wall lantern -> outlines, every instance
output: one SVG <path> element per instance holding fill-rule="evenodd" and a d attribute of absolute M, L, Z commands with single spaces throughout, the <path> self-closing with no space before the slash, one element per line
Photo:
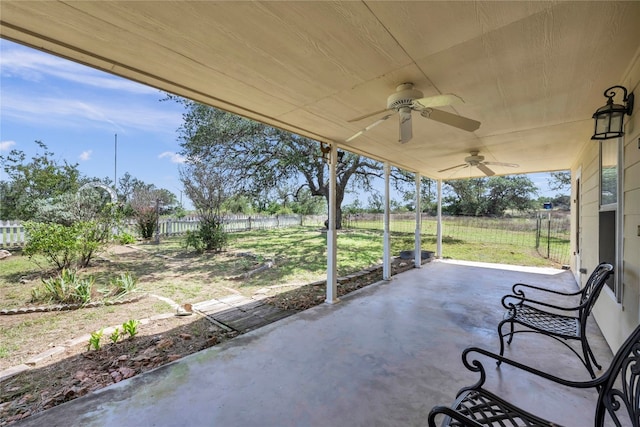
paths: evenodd
<path fill-rule="evenodd" d="M 322 160 L 326 163 L 328 163 L 331 150 L 331 146 L 329 145 L 325 145 L 325 144 L 321 142 L 321 146 L 320 147 L 322 155 Z"/>
<path fill-rule="evenodd" d="M 320 147 L 322 154 L 322 159 L 325 163 L 329 164 L 330 162 L 330 158 L 331 146 L 329 145 L 325 145 L 325 144 L 321 142 L 321 147 Z M 342 163 L 345 152 L 343 151 L 339 151 L 338 150 L 337 155 L 338 164 Z"/>
<path fill-rule="evenodd" d="M 622 86 L 613 86 L 604 91 L 604 96 L 608 99 L 606 105 L 597 109 L 593 116 L 595 123 L 595 131 L 592 140 L 603 140 L 620 137 L 624 134 L 623 129 L 623 118 L 625 114 L 631 115 L 633 110 L 634 98 L 633 92 L 627 95 L 627 89 Z M 613 99 L 621 90 L 623 94 L 623 102 L 625 105 L 614 104 Z"/>

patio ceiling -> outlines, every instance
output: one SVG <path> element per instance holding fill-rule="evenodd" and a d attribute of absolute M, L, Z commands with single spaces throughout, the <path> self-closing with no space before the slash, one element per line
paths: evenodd
<path fill-rule="evenodd" d="M 591 114 L 606 101 L 601 93 L 610 86 L 622 83 L 640 59 L 640 2 L 375 2 L 219 2 L 145 1 L 116 2 L 4 1 L 0 3 L 1 36 L 87 65 L 310 137 L 434 178 L 483 176 L 477 167 L 439 173 L 441 169 L 460 164 L 471 150 L 478 150 L 488 161 L 520 164 L 518 169 L 490 166 L 499 174 L 569 169 L 593 131 Z M 381 115 L 354 122 L 350 119 L 385 108 L 387 96 L 402 82 L 411 82 L 427 96 L 454 92 L 466 102 L 441 109 L 483 122 L 479 129 L 470 133 L 413 114 L 413 139 L 405 144 L 398 143 L 398 117 L 393 117 L 348 143 L 344 141 Z"/>

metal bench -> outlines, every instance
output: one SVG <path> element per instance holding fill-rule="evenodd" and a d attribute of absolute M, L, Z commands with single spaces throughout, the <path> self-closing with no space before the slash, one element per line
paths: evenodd
<path fill-rule="evenodd" d="M 596 267 L 582 290 L 574 293 L 565 293 L 525 284 L 517 284 L 513 286 L 514 295 L 505 295 L 502 299 L 502 304 L 507 310 L 504 319 L 498 324 L 498 332 L 500 339 L 500 355 L 504 356 L 504 342 L 507 337 L 507 344 L 511 344 L 514 334 L 526 332 L 537 333 L 553 338 L 565 345 L 582 361 L 592 378 L 595 378 L 594 365 L 599 371 L 601 367 L 597 362 L 588 342 L 586 334 L 586 326 L 591 310 L 607 280 L 613 272 L 613 265 L 606 263 L 601 263 Z M 580 296 L 579 300 L 566 305 L 558 305 L 547 302 L 526 297 L 524 291 L 527 288 L 549 293 L 553 295 L 572 296 Z M 568 343 L 573 340 L 581 342 L 582 356 Z M 509 325 L 509 332 L 505 334 L 503 330 L 504 325 Z M 524 328 L 516 329 L 516 323 Z"/>
<path fill-rule="evenodd" d="M 560 427 L 556 424 L 522 409 L 493 393 L 483 388 L 486 378 L 485 369 L 480 361 L 471 358 L 471 354 L 476 353 L 520 369 L 569 388 L 579 389 L 594 388 L 598 390 L 598 397 L 595 403 L 594 427 L 603 427 L 606 419 L 608 425 L 640 427 L 640 325 L 625 342 L 615 355 L 608 370 L 598 378 L 587 381 L 568 381 L 476 347 L 468 348 L 461 353 L 464 366 L 471 371 L 480 373 L 480 379 L 476 384 L 461 389 L 458 393 L 455 401 L 451 407 L 441 406 L 434 407 L 429 414 L 428 421 L 430 427 L 436 427 L 436 418 L 442 418 L 441 426 L 474 427 L 501 426 L 549 426 Z"/>

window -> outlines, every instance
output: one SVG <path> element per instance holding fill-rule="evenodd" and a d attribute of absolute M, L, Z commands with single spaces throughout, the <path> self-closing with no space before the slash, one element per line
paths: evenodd
<path fill-rule="evenodd" d="M 621 138 L 602 140 L 600 144 L 600 201 L 599 224 L 599 261 L 611 263 L 616 273 L 607 280 L 607 284 L 614 294 L 617 301 L 621 302 L 621 289 L 622 277 L 619 260 L 621 256 L 621 220 L 619 206 L 620 183 L 621 181 L 619 164 L 621 156 Z"/>
<path fill-rule="evenodd" d="M 618 189 L 618 149 L 619 139 L 610 139 L 601 141 L 600 188 L 600 201 L 601 209 L 609 206 L 615 210 L 615 204 L 617 203 Z"/>

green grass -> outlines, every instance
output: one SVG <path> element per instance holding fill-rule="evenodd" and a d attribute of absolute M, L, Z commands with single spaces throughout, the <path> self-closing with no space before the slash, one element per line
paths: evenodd
<path fill-rule="evenodd" d="M 109 260 L 96 260 L 92 266 L 77 273 L 82 278 L 92 274 L 97 289 L 105 287 L 113 277 L 129 271 L 138 280 L 136 292 L 169 298 L 179 304 L 200 302 L 238 292 L 246 296 L 253 296 L 258 289 L 268 288 L 267 297 L 286 291 L 296 292 L 296 287 L 326 278 L 327 258 L 327 232 L 317 227 L 297 227 L 293 228 L 244 232 L 230 234 L 227 251 L 218 254 L 208 253 L 199 255 L 186 250 L 181 237 L 163 238 L 159 244 L 137 244 L 138 250 L 118 254 L 107 253 L 103 256 Z M 167 303 L 148 297 L 132 304 L 38 314 L 4 316 L 3 322 L 9 326 L 0 328 L 0 359 L 6 364 L 15 363 L 27 357 L 32 348 L 36 348 L 40 351 L 67 339 L 122 322 L 133 317 L 141 319 L 174 310 Z M 540 255 L 532 248 L 528 249 L 490 237 L 487 230 L 467 228 L 463 233 L 448 234 L 443 237 L 444 258 L 534 266 L 550 266 L 554 264 Z M 383 262 L 383 235 L 381 230 L 346 229 L 338 231 L 337 244 L 338 275 L 343 276 Z M 13 308 L 27 305 L 31 296 L 31 290 L 52 272 L 43 270 L 17 251 L 14 255 L 0 262 L 0 308 Z M 414 233 L 398 227 L 390 233 L 391 253 L 396 257 L 401 251 L 414 249 Z M 422 250 L 436 251 L 436 240 L 434 234 L 424 233 L 422 237 Z M 244 275 L 267 263 L 272 262 L 273 266 L 246 277 Z"/>
<path fill-rule="evenodd" d="M 296 227 L 283 229 L 252 231 L 230 234 L 227 251 L 223 253 L 198 255 L 185 249 L 181 237 L 163 238 L 160 244 L 138 244 L 143 253 L 119 257 L 115 262 L 97 263 L 96 267 L 80 272 L 81 276 L 92 274 L 96 280 L 96 288 L 103 287 L 112 278 L 126 271 L 138 279 L 138 292 L 154 293 L 181 302 L 192 302 L 228 295 L 231 288 L 249 296 L 258 289 L 271 285 L 302 284 L 324 279 L 326 275 L 327 233 L 316 227 Z M 459 226 L 443 236 L 443 257 L 453 259 L 535 266 L 555 265 L 534 250 L 535 233 L 514 230 L 504 233 L 511 237 L 498 237 L 489 228 Z M 347 229 L 338 231 L 337 246 L 338 275 L 345 275 L 382 262 L 383 238 L 381 230 Z M 2 261 L 0 272 L 0 308 L 10 308 L 25 304 L 30 299 L 30 289 L 39 284 L 41 270 L 27 258 L 18 253 Z M 414 249 L 414 233 L 393 231 L 390 236 L 392 256 L 397 256 L 401 251 Z M 436 251 L 436 237 L 425 232 L 422 237 L 422 250 Z M 267 262 L 273 262 L 273 267 L 241 280 L 235 279 Z M 557 239 L 553 246 L 568 245 L 568 240 Z M 409 226 L 396 221 L 396 230 L 405 229 Z M 24 276 L 33 279 L 24 285 L 20 280 Z M 527 242 L 527 247 L 517 244 L 519 240 Z M 546 253 L 546 239 L 541 247 Z"/>
<path fill-rule="evenodd" d="M 544 227 L 540 238 L 538 250 L 536 254 L 536 241 L 535 220 L 514 218 L 507 219 L 453 217 L 444 217 L 443 222 L 443 254 L 445 258 L 532 266 L 549 265 L 568 262 L 570 250 L 570 240 L 569 231 L 552 231 L 549 254 L 553 261 L 545 260 L 543 256 L 547 256 L 547 236 Z M 389 226 L 391 233 L 408 235 L 412 243 L 416 223 L 411 220 L 392 220 Z M 382 229 L 383 225 L 381 220 L 359 220 L 346 223 L 353 229 L 374 231 Z M 422 221 L 421 231 L 423 242 L 427 241 L 435 247 L 436 225 L 435 220 Z"/>

